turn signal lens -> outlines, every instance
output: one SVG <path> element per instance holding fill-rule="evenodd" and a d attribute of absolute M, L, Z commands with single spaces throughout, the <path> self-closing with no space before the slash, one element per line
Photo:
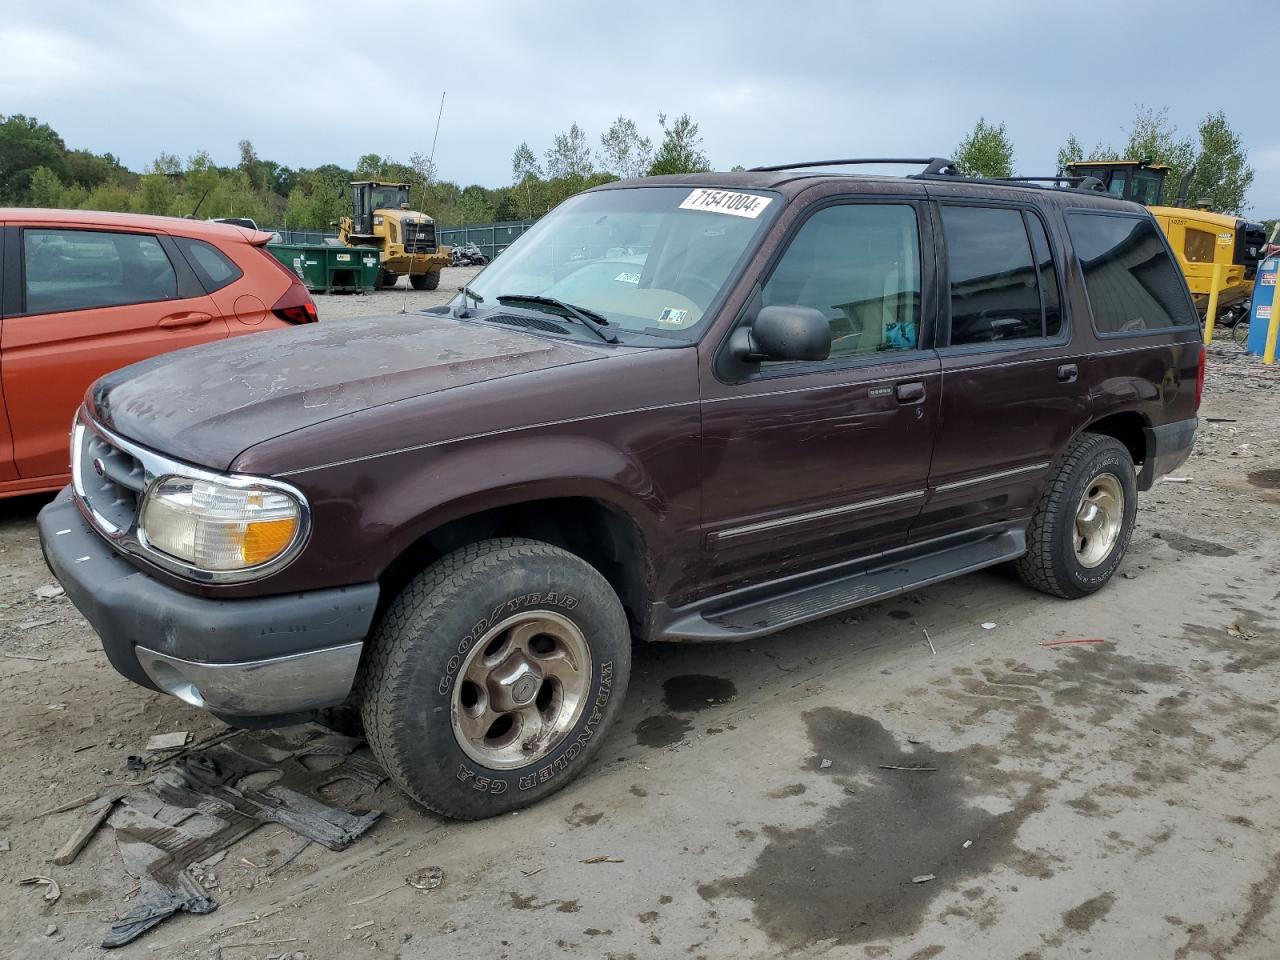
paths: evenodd
<path fill-rule="evenodd" d="M 205 572 L 238 571 L 260 566 L 281 556 L 295 544 L 301 531 L 302 509 L 297 499 L 286 492 L 263 486 L 234 486 L 209 480 L 169 476 L 153 486 L 143 505 L 139 529 L 147 545 Z"/>

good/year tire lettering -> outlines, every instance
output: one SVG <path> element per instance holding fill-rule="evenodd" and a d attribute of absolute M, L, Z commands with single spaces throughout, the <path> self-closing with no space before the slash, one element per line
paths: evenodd
<path fill-rule="evenodd" d="M 497 605 L 486 619 L 477 622 L 466 635 L 461 638 L 456 647 L 457 653 L 447 661 L 444 674 L 438 686 L 438 693 L 447 696 L 451 691 L 454 678 L 462 662 L 463 657 L 479 637 L 483 635 L 502 617 L 532 605 L 548 606 L 571 610 L 579 604 L 578 598 L 564 593 L 549 592 L 545 594 L 532 593 L 519 596 Z"/>

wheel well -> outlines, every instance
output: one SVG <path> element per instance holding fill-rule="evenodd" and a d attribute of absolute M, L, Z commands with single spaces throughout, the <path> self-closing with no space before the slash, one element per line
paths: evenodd
<path fill-rule="evenodd" d="M 1087 426 L 1084 431 L 1110 436 L 1122 443 L 1129 451 L 1135 465 L 1141 465 L 1146 458 L 1146 438 L 1144 432 L 1145 422 L 1140 414 L 1133 412 L 1122 412 L 1107 416 Z"/>
<path fill-rule="evenodd" d="M 400 554 L 380 576 L 381 593 L 380 606 L 385 607 L 413 577 L 442 556 L 466 544 L 495 537 L 525 537 L 550 543 L 579 556 L 605 577 L 620 598 L 635 633 L 643 631 L 649 598 L 649 567 L 641 534 L 633 521 L 618 509 L 592 498 L 574 497 L 532 501 L 496 508 L 459 518 L 429 532 Z"/>

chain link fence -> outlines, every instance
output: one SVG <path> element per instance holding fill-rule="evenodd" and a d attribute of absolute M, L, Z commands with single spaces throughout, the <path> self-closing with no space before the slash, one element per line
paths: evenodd
<path fill-rule="evenodd" d="M 438 234 L 441 243 L 450 246 L 465 246 L 468 242 L 475 243 L 484 255 L 491 260 L 504 250 L 534 224 L 536 220 L 502 222 L 487 224 L 473 224 L 447 228 L 438 228 Z"/>

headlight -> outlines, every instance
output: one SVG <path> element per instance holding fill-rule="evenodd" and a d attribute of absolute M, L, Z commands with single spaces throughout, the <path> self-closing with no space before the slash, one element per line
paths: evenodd
<path fill-rule="evenodd" d="M 170 475 L 155 483 L 146 497 L 141 512 L 139 531 L 147 546 L 171 556 L 201 571 L 238 571 L 261 566 L 286 554 L 298 541 L 303 531 L 304 510 L 298 499 L 285 491 L 258 484 L 235 485 Z"/>

